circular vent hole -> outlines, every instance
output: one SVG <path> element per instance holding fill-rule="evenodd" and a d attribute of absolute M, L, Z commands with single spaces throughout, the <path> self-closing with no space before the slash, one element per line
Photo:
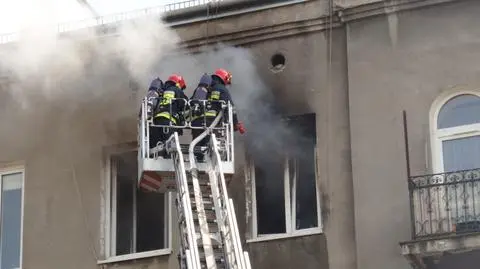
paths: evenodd
<path fill-rule="evenodd" d="M 271 58 L 271 67 L 272 71 L 278 71 L 276 72 L 283 70 L 285 67 L 286 59 L 284 55 L 280 53 L 275 53 Z"/>

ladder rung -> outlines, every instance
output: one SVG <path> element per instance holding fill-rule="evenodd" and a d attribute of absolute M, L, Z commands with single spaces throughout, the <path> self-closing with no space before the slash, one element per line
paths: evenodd
<path fill-rule="evenodd" d="M 198 182 L 200 186 L 210 186 L 210 182 L 207 180 L 203 179 L 199 179 Z M 187 182 L 188 186 L 193 186 L 193 182 L 190 180 L 188 181 Z"/>
<path fill-rule="evenodd" d="M 212 244 L 211 246 L 215 252 L 215 253 L 219 251 L 223 254 L 223 248 L 221 244 L 219 244 L 221 243 L 215 240 L 211 240 Z M 201 244 L 200 243 L 199 248 L 203 249 L 205 247 Z"/>
<path fill-rule="evenodd" d="M 216 268 L 219 269 L 226 269 L 227 267 L 226 268 L 225 262 L 220 262 L 222 263 L 217 263 L 217 264 Z M 207 269 L 207 266 L 205 264 L 201 264 L 201 269 Z"/>
<path fill-rule="evenodd" d="M 224 259 L 224 255 L 223 251 L 221 252 L 214 252 L 214 255 L 216 260 L 220 260 Z M 203 252 L 199 252 L 200 259 L 205 259 L 205 253 Z"/>
<path fill-rule="evenodd" d="M 204 194 L 202 193 L 201 197 L 204 199 L 212 199 L 212 198 L 211 194 Z M 192 193 L 190 193 L 190 197 L 193 198 L 195 198 L 195 195 Z"/>
<path fill-rule="evenodd" d="M 215 212 L 215 208 L 214 208 L 213 204 L 208 204 L 206 207 L 204 204 L 204 210 L 207 211 L 215 213 L 213 212 Z M 192 203 L 192 210 L 196 211 L 197 209 L 197 208 L 196 204 Z"/>
<path fill-rule="evenodd" d="M 216 218 L 214 214 L 208 214 L 207 212 L 206 217 L 207 223 L 216 223 Z M 198 219 L 198 214 L 193 214 L 193 220 L 198 222 L 199 218 Z"/>
<path fill-rule="evenodd" d="M 207 222 L 208 226 L 208 230 L 212 233 L 218 233 L 219 231 L 219 229 L 217 224 L 213 222 Z M 198 233 L 200 229 L 200 228 L 198 224 L 198 222 L 195 222 L 196 226 L 195 224 L 195 231 Z"/>

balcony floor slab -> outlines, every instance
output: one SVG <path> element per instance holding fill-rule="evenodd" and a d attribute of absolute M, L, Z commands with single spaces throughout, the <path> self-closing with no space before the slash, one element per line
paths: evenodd
<path fill-rule="evenodd" d="M 413 268 L 420 269 L 427 269 L 429 263 L 435 263 L 439 261 L 442 256 L 463 253 L 473 251 L 480 250 L 480 233 L 456 234 L 437 237 L 425 238 L 413 240 L 412 241 L 400 242 L 401 250 L 401 254 L 409 261 Z"/>

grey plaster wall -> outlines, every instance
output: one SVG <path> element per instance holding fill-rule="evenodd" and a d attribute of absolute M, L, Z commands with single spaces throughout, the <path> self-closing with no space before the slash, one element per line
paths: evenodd
<path fill-rule="evenodd" d="M 324 235 L 259 243 L 250 243 L 248 248 L 252 256 L 253 263 L 261 268 L 273 267 L 280 268 L 289 268 L 300 261 L 308 268 L 329 268 L 355 268 L 356 264 L 354 241 L 352 184 L 351 177 L 347 103 L 348 99 L 346 72 L 345 41 L 345 33 L 343 29 L 333 31 L 332 40 L 334 45 L 330 56 L 328 47 L 329 35 L 320 32 L 256 44 L 250 47 L 256 58 L 259 70 L 270 88 L 278 98 L 279 102 L 288 114 L 317 113 L 317 162 L 318 184 L 320 188 L 324 230 Z M 281 73 L 269 72 L 270 56 L 277 52 L 281 52 L 286 56 L 287 65 Z M 331 65 L 327 62 L 331 59 Z M 318 256 L 313 255 L 316 251 Z M 330 70 L 331 77 L 328 76 Z"/>
<path fill-rule="evenodd" d="M 288 114 L 317 113 L 317 131 L 319 144 L 317 149 L 319 182 L 322 195 L 322 202 L 324 234 L 244 245 L 251 254 L 253 268 L 291 268 L 301 264 L 308 268 L 354 269 L 356 261 L 354 248 L 353 207 L 348 124 L 348 100 L 344 29 L 334 31 L 332 53 L 330 57 L 328 44 L 329 36 L 319 31 L 251 44 L 248 46 L 256 56 L 256 63 L 267 84 L 279 97 Z M 4 141 L 4 147 L 0 157 L 2 161 L 22 160 L 26 161 L 25 214 L 23 257 L 24 268 L 97 268 L 97 260 L 101 259 L 101 200 L 100 187 L 104 178 L 102 148 L 107 145 L 134 141 L 136 137 L 135 114 L 107 127 L 95 117 L 102 111 L 83 112 L 71 116 L 76 120 L 69 123 L 68 128 L 75 128 L 75 137 L 64 137 L 58 133 L 64 130 L 54 123 L 58 112 L 53 108 L 46 113 L 38 116 L 49 121 L 38 120 L 34 124 L 39 126 L 37 137 L 26 145 Z M 254 13 L 248 19 L 244 15 L 215 22 L 217 34 L 231 35 L 239 39 L 246 38 L 240 32 L 270 25 L 293 23 L 300 18 L 313 20 L 324 13 L 325 1 L 311 1 L 302 4 Z M 171 255 L 104 265 L 104 268 L 178 268 L 176 253 Z M 244 179 L 241 162 L 239 172 L 229 188 L 236 204 L 237 216 L 242 236 L 246 234 Z M 281 51 L 287 58 L 287 66 L 283 72 L 274 75 L 269 71 L 271 54 Z M 185 41 L 190 41 L 203 37 L 197 23 L 176 29 Z M 173 249 L 177 248 L 177 232 L 174 218 Z M 30 119 L 24 119 L 26 125 Z"/>
<path fill-rule="evenodd" d="M 403 269 L 409 266 L 404 258 L 400 256 L 398 242 L 411 239 L 407 176 L 404 151 L 402 116 L 402 109 L 407 111 L 408 120 L 412 174 L 422 174 L 431 172 L 429 146 L 429 111 L 433 102 L 440 94 L 451 90 L 454 85 L 459 88 L 478 89 L 478 79 L 480 72 L 480 34 L 478 13 L 480 9 L 479 3 L 475 1 L 460 1 L 453 4 L 446 4 L 353 22 L 348 25 L 348 58 L 350 118 L 351 126 L 352 161 L 355 204 L 355 222 L 358 262 L 358 268 L 378 269 L 382 268 Z"/>

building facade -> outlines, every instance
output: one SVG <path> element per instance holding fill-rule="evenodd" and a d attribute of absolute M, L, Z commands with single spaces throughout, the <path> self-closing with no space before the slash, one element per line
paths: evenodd
<path fill-rule="evenodd" d="M 244 48 L 251 53 L 255 67 L 283 116 L 288 116 L 288 128 L 296 131 L 295 136 L 280 133 L 267 148 L 251 143 L 252 135 L 260 136 L 263 129 L 252 128 L 246 137 L 237 137 L 237 173 L 229 185 L 245 250 L 249 251 L 253 268 L 391 269 L 422 268 L 426 269 L 477 268 L 480 244 L 479 223 L 480 178 L 478 153 L 480 90 L 480 16 L 480 2 L 471 0 L 340 0 L 254 1 L 242 0 L 173 11 L 164 18 L 178 35 L 184 48 L 196 54 L 206 44 L 220 43 Z M 43 269 L 48 268 L 177 268 L 178 232 L 172 194 L 145 193 L 136 189 L 136 98 L 122 100 L 122 105 L 131 107 L 115 117 L 103 106 L 90 110 L 91 103 L 79 101 L 79 108 L 63 117 L 61 107 L 50 107 L 48 102 L 31 103 L 38 110 L 16 115 L 13 106 L 19 104 L 9 90 L 14 84 L 4 83 L 1 121 L 9 122 L 0 129 L 1 228 L 1 268 Z M 242 66 L 231 66 L 234 76 L 244 77 Z M 234 99 L 250 100 L 232 91 Z M 102 99 L 97 104 L 110 104 Z"/>

